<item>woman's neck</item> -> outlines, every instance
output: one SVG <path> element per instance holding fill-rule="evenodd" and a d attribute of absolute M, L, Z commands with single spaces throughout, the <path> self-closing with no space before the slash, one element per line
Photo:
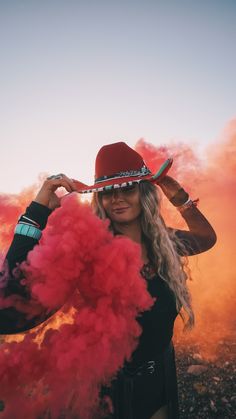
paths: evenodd
<path fill-rule="evenodd" d="M 141 244 L 141 235 L 142 237 L 140 222 L 139 224 L 139 220 L 136 220 L 131 223 L 113 223 L 114 228 L 116 232 L 126 236 L 130 238 L 131 240 Z"/>

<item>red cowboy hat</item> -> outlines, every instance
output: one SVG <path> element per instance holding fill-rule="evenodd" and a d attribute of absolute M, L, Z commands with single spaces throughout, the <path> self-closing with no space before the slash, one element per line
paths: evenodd
<path fill-rule="evenodd" d="M 167 159 L 162 165 L 156 174 L 153 174 L 146 165 L 141 155 L 131 148 L 124 142 L 115 143 L 103 146 L 99 151 L 96 158 L 95 169 L 95 183 L 90 186 L 84 184 L 78 181 L 74 181 L 79 193 L 99 192 L 100 191 L 123 187 L 130 185 L 135 182 L 139 182 L 143 180 L 147 180 L 154 183 L 158 183 L 159 180 L 164 177 L 172 165 L 173 159 L 171 158 Z"/>

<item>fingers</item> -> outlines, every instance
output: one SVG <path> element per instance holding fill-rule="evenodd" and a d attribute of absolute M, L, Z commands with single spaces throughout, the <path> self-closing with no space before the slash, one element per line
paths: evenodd
<path fill-rule="evenodd" d="M 181 185 L 173 178 L 169 176 L 164 176 L 159 183 L 159 187 L 163 190 L 162 191 L 166 196 L 169 200 L 173 198 L 172 197 L 176 195 L 177 192 L 181 189 Z"/>
<path fill-rule="evenodd" d="M 162 189 L 162 187 L 172 188 L 181 187 L 179 183 L 180 182 L 178 182 L 173 178 L 169 176 L 166 176 L 164 177 L 160 180 L 159 185 Z"/>
<path fill-rule="evenodd" d="M 45 180 L 34 201 L 46 206 L 50 207 L 50 206 L 53 201 L 52 197 L 55 195 L 55 191 L 59 188 L 64 186 L 65 190 L 70 193 L 77 190 L 76 189 L 74 182 L 65 175 L 63 174 L 58 174 L 60 175 L 56 175 L 50 176 Z"/>
<path fill-rule="evenodd" d="M 54 175 L 47 178 L 45 182 L 45 186 L 54 192 L 60 187 L 64 187 L 68 192 L 71 192 L 76 191 L 76 187 L 72 179 L 68 178 L 66 175 L 62 174 L 57 174 L 59 175 Z"/>
<path fill-rule="evenodd" d="M 162 184 L 169 184 L 177 181 L 174 179 L 174 178 L 167 175 L 166 175 L 162 178 L 161 179 L 159 183 Z"/>

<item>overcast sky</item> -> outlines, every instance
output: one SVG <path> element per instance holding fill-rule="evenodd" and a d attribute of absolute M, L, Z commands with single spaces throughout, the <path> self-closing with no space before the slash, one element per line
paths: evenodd
<path fill-rule="evenodd" d="M 99 148 L 104 144 L 124 140 L 132 147 L 141 136 L 153 144 L 158 145 L 181 141 L 194 147 L 203 154 L 205 145 L 216 144 L 225 124 L 236 115 L 236 52 L 236 0 L 83 0 L 0 0 L 0 158 L 0 191 L 14 193 L 35 182 L 40 172 L 54 173 L 63 172 L 84 182 L 92 183 L 94 172 L 94 159 Z"/>

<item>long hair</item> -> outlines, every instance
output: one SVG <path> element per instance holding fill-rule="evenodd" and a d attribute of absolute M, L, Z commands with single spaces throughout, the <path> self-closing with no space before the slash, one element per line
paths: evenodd
<path fill-rule="evenodd" d="M 188 261 L 187 257 L 181 257 L 179 253 L 184 254 L 184 246 L 177 237 L 174 229 L 168 229 L 160 212 L 161 202 L 161 195 L 156 186 L 147 181 L 141 181 L 139 185 L 141 211 L 140 220 L 142 233 L 142 237 L 147 249 L 148 257 L 155 271 L 164 280 L 175 295 L 177 311 L 185 324 L 184 330 L 193 328 L 194 322 L 194 315 L 191 303 L 191 297 L 186 282 L 189 277 L 191 280 L 191 274 L 188 265 Z M 102 219 L 108 218 L 102 205 L 101 193 L 93 193 L 92 206 L 95 213 Z M 186 313 L 188 317 L 186 322 L 185 315 Z M 111 229 L 114 229 L 111 222 Z"/>

